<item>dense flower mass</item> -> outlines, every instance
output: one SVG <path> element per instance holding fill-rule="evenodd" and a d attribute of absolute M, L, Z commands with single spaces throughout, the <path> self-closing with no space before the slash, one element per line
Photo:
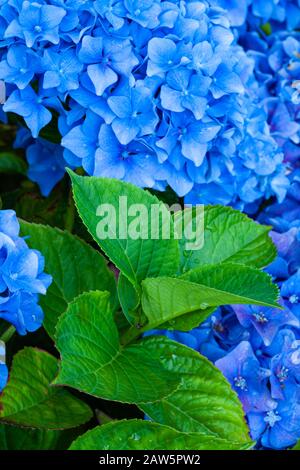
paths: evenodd
<path fill-rule="evenodd" d="M 39 184 L 43 194 L 48 195 L 53 187 L 63 176 L 65 166 L 82 167 L 89 175 L 114 176 L 141 186 L 163 190 L 168 184 L 180 196 L 186 196 L 187 202 L 217 202 L 243 207 L 274 195 L 282 202 L 288 185 L 282 154 L 266 121 L 268 116 L 258 93 L 259 86 L 253 75 L 255 60 L 239 46 L 224 7 L 229 7 L 215 1 L 139 0 L 106 1 L 46 0 L 24 1 L 6 0 L 0 8 L 1 46 L 0 78 L 6 82 L 7 98 L 3 110 L 21 115 L 31 132 L 32 139 L 23 141 L 29 165 L 29 177 Z M 64 151 L 56 144 L 57 150 L 38 135 L 51 120 L 57 119 Z"/>

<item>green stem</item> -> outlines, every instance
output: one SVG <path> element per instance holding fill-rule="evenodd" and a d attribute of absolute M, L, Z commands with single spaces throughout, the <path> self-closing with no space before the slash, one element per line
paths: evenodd
<path fill-rule="evenodd" d="M 107 414 L 100 410 L 95 410 L 95 413 L 98 421 L 100 425 L 103 425 L 108 423 L 112 421 L 114 421 L 114 419 L 107 415 Z"/>
<path fill-rule="evenodd" d="M 16 331 L 15 327 L 13 326 L 11 326 L 1 335 L 0 340 L 6 343 L 9 341 Z"/>
<path fill-rule="evenodd" d="M 143 333 L 143 329 L 139 328 L 138 328 L 135 326 L 131 326 L 128 330 L 127 329 L 121 337 L 120 341 L 123 346 L 125 346 L 132 342 L 136 339 Z"/>

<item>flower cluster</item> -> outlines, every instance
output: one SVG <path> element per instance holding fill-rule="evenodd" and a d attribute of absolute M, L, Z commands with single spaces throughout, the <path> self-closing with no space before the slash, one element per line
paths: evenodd
<path fill-rule="evenodd" d="M 20 227 L 15 212 L 11 210 L 0 210 L 0 319 L 4 320 L 12 324 L 20 335 L 24 335 L 28 332 L 32 332 L 36 330 L 41 326 L 43 319 L 43 312 L 41 308 L 38 304 L 38 294 L 45 294 L 47 289 L 51 283 L 51 276 L 44 273 L 44 259 L 38 251 L 29 248 L 23 238 L 19 236 Z M 7 370 L 5 364 L 5 351 L 3 343 L 0 341 L 0 391 L 3 387 L 7 378 Z"/>
<path fill-rule="evenodd" d="M 1 46 L 0 78 L 6 82 L 7 98 L 3 110 L 21 115 L 35 140 L 23 140 L 29 164 L 29 177 L 40 185 L 43 194 L 48 195 L 52 188 L 63 176 L 65 166 L 82 167 L 89 175 L 112 176 L 141 186 L 163 190 L 168 184 L 180 196 L 187 196 L 187 202 L 219 202 L 242 207 L 275 194 L 280 202 L 283 198 L 287 187 L 282 153 L 270 132 L 265 111 L 254 91 L 253 69 L 255 62 L 238 44 L 226 13 L 215 1 L 143 0 L 46 0 L 8 0 L 3 2 L 0 11 Z M 38 133 L 52 120 L 56 118 L 63 148 L 47 143 Z M 258 155 L 266 156 L 262 165 Z"/>

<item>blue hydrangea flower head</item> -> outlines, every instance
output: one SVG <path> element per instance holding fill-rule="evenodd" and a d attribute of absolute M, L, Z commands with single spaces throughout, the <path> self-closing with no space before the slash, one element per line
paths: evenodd
<path fill-rule="evenodd" d="M 225 5 L 221 0 L 187 2 L 156 0 L 110 0 L 89 2 L 47 0 L 11 2 L 7 0 L 0 11 L 4 37 L 0 65 L 0 75 L 9 85 L 4 111 L 20 114 L 36 139 L 43 128 L 57 113 L 66 163 L 74 168 L 82 165 L 87 174 L 106 173 L 105 158 L 98 149 L 97 140 L 91 131 L 105 123 L 111 127 L 125 155 L 128 145 L 137 140 L 143 140 L 140 150 L 139 180 L 150 187 L 163 188 L 168 184 L 181 196 L 186 196 L 188 201 L 213 203 L 217 200 L 241 208 L 253 203 L 258 205 L 263 197 L 276 196 L 281 202 L 287 189 L 283 158 L 271 137 L 267 121 L 267 113 L 263 114 L 259 85 L 253 74 L 255 60 L 238 45 L 229 21 L 232 8 L 241 17 L 246 9 L 233 0 Z M 29 177 L 38 182 L 41 162 L 39 158 L 31 158 Z M 41 190 L 47 194 L 63 174 L 61 170 L 51 172 L 45 155 L 45 163 L 53 177 L 49 187 Z M 157 155 L 158 163 L 151 157 L 152 166 L 140 164 L 147 154 Z M 125 165 L 125 180 L 134 180 L 130 165 Z M 71 150 L 70 138 L 76 136 L 77 146 L 83 150 Z M 91 122 L 91 111 L 96 122 L 86 131 L 85 121 Z M 260 139 L 255 138 L 254 129 L 259 127 Z M 256 109 L 260 109 L 260 121 L 255 114 Z M 265 161 L 261 162 L 257 155 L 265 155 Z M 285 45 L 286 57 L 291 48 Z M 290 125 L 293 140 L 296 133 Z M 149 152 L 144 151 L 145 139 Z M 261 14 L 256 5 L 256 14 Z"/>
<path fill-rule="evenodd" d="M 43 313 L 38 304 L 38 294 L 45 294 L 52 280 L 50 276 L 44 273 L 44 260 L 41 254 L 37 251 L 29 248 L 23 238 L 19 237 L 19 231 L 20 227 L 14 212 L 9 210 L 5 211 L 3 209 L 0 213 L 0 317 L 14 325 L 20 335 L 25 335 L 27 331 L 34 331 L 41 326 L 43 319 Z"/>

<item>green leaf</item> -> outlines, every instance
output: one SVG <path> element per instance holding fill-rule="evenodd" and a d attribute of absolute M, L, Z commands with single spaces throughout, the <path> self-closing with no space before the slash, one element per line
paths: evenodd
<path fill-rule="evenodd" d="M 27 170 L 27 166 L 24 160 L 16 154 L 12 152 L 1 152 L 0 155 L 0 173 L 16 173 L 20 174 L 25 175 Z"/>
<path fill-rule="evenodd" d="M 0 419 L 7 423 L 22 425 L 21 426 L 55 430 L 75 427 L 87 421 L 92 417 L 92 413 L 89 407 L 83 402 L 76 398 L 67 391 L 59 387 L 50 386 L 58 371 L 58 361 L 52 356 L 46 352 L 33 348 L 25 348 L 14 356 L 9 382 L 8 383 L 0 398 Z"/>
<path fill-rule="evenodd" d="M 270 227 L 265 226 L 258 224 L 244 214 L 229 207 L 219 206 L 206 206 L 204 210 L 204 243 L 202 248 L 198 250 L 185 250 L 186 239 L 182 238 L 179 243 L 180 245 L 181 257 L 180 272 L 184 272 L 206 264 L 212 264 L 228 262 L 233 263 L 238 263 L 255 267 L 260 268 L 267 266 L 276 256 L 276 249 L 269 235 Z M 181 222 L 182 212 L 176 212 L 174 217 L 176 227 Z M 195 208 L 194 210 L 194 218 L 197 214 Z"/>
<path fill-rule="evenodd" d="M 69 430 L 61 431 L 38 429 L 22 428 L 10 425 L 6 425 L 0 424 L 0 450 L 49 450 L 58 449 L 62 450 L 68 447 L 74 439 L 78 433 L 73 430 Z"/>
<path fill-rule="evenodd" d="M 265 273 L 256 269 L 236 264 L 227 263 L 218 265 L 209 265 L 190 271 L 179 278 L 150 278 L 143 281 L 142 308 L 148 320 L 147 329 L 155 328 L 190 312 L 199 311 L 198 324 L 203 321 L 211 312 L 210 308 L 223 305 L 238 304 L 248 304 L 279 307 L 276 302 L 278 295 L 278 288 L 271 283 L 271 277 Z"/>
<path fill-rule="evenodd" d="M 170 426 L 182 432 L 199 432 L 232 441 L 248 443 L 250 440 L 241 403 L 223 375 L 212 363 L 195 351 L 187 347 L 163 337 L 155 337 L 144 339 L 144 346 L 150 353 L 159 352 L 161 362 L 170 373 L 181 373 L 182 380 L 178 388 L 170 395 L 155 403 L 140 406 L 149 417 L 158 423 Z"/>
<path fill-rule="evenodd" d="M 162 239 L 163 229 L 166 224 L 161 221 L 156 234 L 156 239 L 140 239 L 133 239 L 129 236 L 122 239 L 119 232 L 121 226 L 118 224 L 119 212 L 125 224 L 127 212 L 123 213 L 122 204 L 124 199 L 120 202 L 120 196 L 127 198 L 127 208 L 137 204 L 144 206 L 148 217 L 148 223 L 146 232 L 150 235 L 151 223 L 151 206 L 156 205 L 165 216 L 171 227 L 171 237 L 174 237 L 173 222 L 164 204 L 148 192 L 127 183 L 107 178 L 81 177 L 69 171 L 72 180 L 75 202 L 79 213 L 88 230 L 106 254 L 135 287 L 146 277 L 154 277 L 173 274 L 177 271 L 179 263 L 179 254 L 178 241 L 173 238 L 169 239 Z M 102 204 L 110 204 L 116 211 L 116 225 L 111 218 L 107 227 L 108 238 L 100 239 L 97 234 L 97 226 L 101 219 L 97 214 L 97 209 Z M 127 219 L 128 227 L 134 221 L 135 217 Z"/>
<path fill-rule="evenodd" d="M 248 444 L 232 442 L 199 433 L 183 433 L 169 427 L 146 421 L 132 419 L 118 421 L 94 428 L 78 438 L 71 446 L 69 450 L 164 450 L 232 450 L 247 449 L 251 446 Z"/>
<path fill-rule="evenodd" d="M 47 292 L 47 295 L 41 298 L 41 304 L 45 313 L 44 325 L 49 335 L 53 338 L 55 333 L 55 326 L 60 315 L 66 310 L 67 304 L 80 294 L 84 292 L 100 289 L 110 291 L 112 298 L 112 304 L 115 308 L 117 298 L 115 281 L 114 276 L 107 266 L 106 260 L 95 250 L 90 246 L 75 236 L 72 235 L 68 232 L 47 226 L 36 224 L 31 224 L 23 221 L 21 224 L 21 232 L 23 236 L 28 236 L 27 242 L 29 246 L 42 252 L 45 259 L 45 269 L 53 278 L 53 282 Z"/>
<path fill-rule="evenodd" d="M 161 325 L 160 328 L 161 329 L 175 330 L 187 332 L 197 327 L 216 310 L 215 306 L 210 308 L 196 310 L 180 316 L 169 321 Z"/>
<path fill-rule="evenodd" d="M 55 381 L 56 384 L 67 385 L 78 389 L 89 394 L 109 400 L 131 403 L 138 403 L 156 400 L 169 394 L 178 385 L 180 378 L 165 371 L 155 354 L 149 354 L 141 345 L 136 344 L 126 347 L 120 345 L 118 333 L 109 304 L 109 294 L 102 292 L 90 292 L 82 295 L 70 304 L 65 314 L 61 317 L 57 326 L 57 347 L 61 354 L 62 361 L 60 373 Z"/>
<path fill-rule="evenodd" d="M 142 323 L 141 312 L 139 308 L 141 300 L 140 295 L 135 286 L 121 273 L 120 274 L 117 287 L 119 300 L 124 314 L 127 318 L 128 322 L 137 324 L 137 325 Z"/>

